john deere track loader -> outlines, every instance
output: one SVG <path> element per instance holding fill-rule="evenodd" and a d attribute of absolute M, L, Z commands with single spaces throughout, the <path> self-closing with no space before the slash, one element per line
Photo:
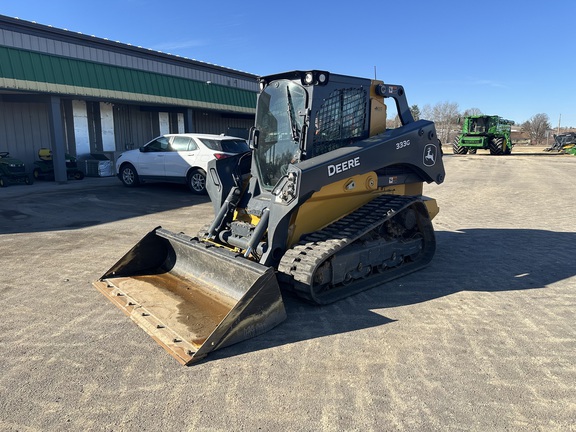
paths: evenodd
<path fill-rule="evenodd" d="M 445 175 L 439 143 L 433 122 L 413 119 L 402 86 L 319 71 L 294 71 L 261 78 L 255 125 L 250 134 L 252 152 L 211 162 L 207 175 L 207 187 L 215 212 L 214 220 L 195 236 L 172 232 L 160 227 L 151 231 L 95 283 L 96 287 L 131 317 L 183 364 L 192 363 L 214 350 L 268 331 L 286 318 L 280 287 L 312 303 L 327 304 L 422 268 L 430 262 L 435 251 L 435 238 L 431 220 L 439 211 L 435 200 L 422 196 L 424 182 L 442 183 Z M 395 100 L 402 127 L 387 131 L 385 97 Z"/>

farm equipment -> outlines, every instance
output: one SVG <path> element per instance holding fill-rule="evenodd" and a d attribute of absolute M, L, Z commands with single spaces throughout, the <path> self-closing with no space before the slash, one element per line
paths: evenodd
<path fill-rule="evenodd" d="M 35 167 L 33 171 L 33 175 L 35 179 L 54 180 L 54 167 L 51 150 L 46 148 L 41 148 L 38 152 L 38 156 L 39 160 L 34 162 Z M 84 172 L 78 168 L 76 158 L 71 155 L 66 153 L 65 155 L 66 163 L 67 179 L 82 180 L 85 176 Z"/>
<path fill-rule="evenodd" d="M 553 134 L 554 140 L 553 145 L 544 149 L 544 151 L 550 152 L 555 151 L 559 153 L 570 154 L 576 155 L 576 132 L 566 132 L 568 133 L 558 134 L 559 135 Z"/>
<path fill-rule="evenodd" d="M 251 152 L 209 162 L 206 185 L 215 211 L 215 219 L 194 237 L 159 227 L 151 231 L 97 281 L 94 286 L 127 314 L 183 365 L 193 363 L 215 350 L 266 332 L 286 319 L 281 289 L 317 305 L 328 304 L 423 268 L 432 260 L 436 246 L 432 219 L 439 211 L 436 200 L 423 196 L 423 183 L 443 183 L 445 174 L 440 144 L 432 121 L 413 119 L 402 86 L 320 71 L 295 71 L 261 77 L 255 124 L 250 133 Z M 386 97 L 394 100 L 402 126 L 386 130 Z"/>
<path fill-rule="evenodd" d="M 33 183 L 33 178 L 30 174 L 26 172 L 25 165 L 21 160 L 10 157 L 9 152 L 0 152 L 0 187 L 6 187 L 11 184 L 23 183 L 29 185 Z"/>
<path fill-rule="evenodd" d="M 462 133 L 456 137 L 453 143 L 453 154 L 475 154 L 478 149 L 488 149 L 492 155 L 506 155 L 511 154 L 513 145 L 511 139 L 511 126 L 514 122 L 498 116 L 476 115 L 465 117 L 462 129 Z"/>

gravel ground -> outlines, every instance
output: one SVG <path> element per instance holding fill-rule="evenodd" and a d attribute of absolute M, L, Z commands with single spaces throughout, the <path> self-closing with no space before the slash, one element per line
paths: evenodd
<path fill-rule="evenodd" d="M 576 431 L 576 265 L 574 180 L 576 157 L 516 149 L 511 156 L 493 157 L 483 153 L 464 156 L 445 155 L 446 181 L 441 185 L 425 185 L 425 194 L 437 198 L 441 212 L 434 220 L 438 244 L 434 262 L 424 270 L 325 307 L 313 307 L 286 296 L 287 321 L 266 334 L 212 353 L 204 362 L 184 368 L 90 285 L 156 225 L 193 234 L 213 217 L 208 198 L 192 196 L 184 187 L 154 184 L 136 189 L 124 188 L 116 178 L 91 178 L 62 185 L 38 182 L 31 186 L 13 186 L 0 190 L 0 254 L 2 258 L 0 344 L 0 431 L 377 431 L 452 430 L 497 431 Z"/>

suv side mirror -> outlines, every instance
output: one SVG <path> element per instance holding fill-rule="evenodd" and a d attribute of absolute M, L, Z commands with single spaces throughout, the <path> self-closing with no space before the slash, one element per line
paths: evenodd
<path fill-rule="evenodd" d="M 249 147 L 252 149 L 256 149 L 258 146 L 259 134 L 259 130 L 255 127 L 254 126 L 250 128 L 249 135 Z"/>

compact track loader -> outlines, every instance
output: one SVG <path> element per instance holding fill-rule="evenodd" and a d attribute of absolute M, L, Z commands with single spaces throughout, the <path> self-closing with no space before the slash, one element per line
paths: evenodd
<path fill-rule="evenodd" d="M 431 220 L 439 211 L 435 200 L 422 196 L 424 182 L 442 183 L 445 175 L 440 144 L 433 122 L 413 119 L 402 86 L 319 71 L 295 71 L 261 77 L 255 125 L 250 132 L 251 152 L 211 162 L 207 174 L 207 187 L 215 212 L 215 219 L 195 236 L 172 232 L 159 227 L 151 231 L 95 283 L 96 287 L 134 320 L 183 364 L 192 363 L 214 350 L 268 331 L 286 318 L 281 288 L 315 304 L 327 304 L 422 268 L 429 263 L 435 253 L 435 238 Z M 402 126 L 396 129 L 386 129 L 386 98 L 394 99 Z"/>

